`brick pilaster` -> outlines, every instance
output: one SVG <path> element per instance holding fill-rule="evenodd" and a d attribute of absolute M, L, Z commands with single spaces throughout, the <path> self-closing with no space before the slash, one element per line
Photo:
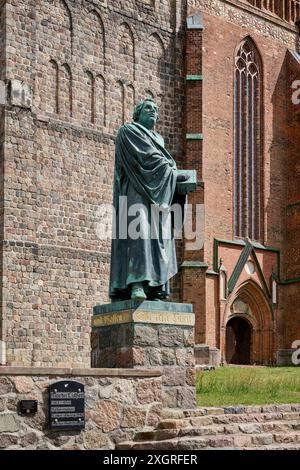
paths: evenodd
<path fill-rule="evenodd" d="M 197 172 L 198 184 L 197 190 L 189 195 L 189 204 L 192 204 L 195 212 L 196 204 L 204 204 L 204 185 L 202 179 L 202 158 L 203 146 L 202 111 L 202 90 L 203 86 L 202 65 L 202 43 L 203 29 L 202 16 L 198 14 L 187 18 L 186 49 L 186 97 L 185 120 L 185 167 L 189 169 L 195 169 Z M 207 267 L 203 262 L 203 248 L 197 246 L 195 249 L 191 249 L 191 244 L 185 239 L 184 248 L 184 261 L 182 265 L 182 291 L 183 301 L 193 302 L 196 322 L 195 329 L 195 336 L 196 342 L 205 342 L 205 326 L 206 322 L 205 305 L 205 274 Z M 193 231 L 197 230 L 197 236 L 204 232 L 204 227 L 198 227 L 199 223 L 196 226 L 194 221 Z"/>

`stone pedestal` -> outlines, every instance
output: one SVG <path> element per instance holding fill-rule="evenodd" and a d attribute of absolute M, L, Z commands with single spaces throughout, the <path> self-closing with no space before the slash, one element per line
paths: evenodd
<path fill-rule="evenodd" d="M 124 301 L 95 307 L 92 322 L 93 329 L 92 344 L 92 367 L 111 368 L 161 368 L 163 375 L 163 405 L 167 407 L 177 407 L 190 408 L 195 406 L 195 369 L 194 346 L 194 327 L 195 319 L 192 309 L 192 305 L 157 301 Z"/>

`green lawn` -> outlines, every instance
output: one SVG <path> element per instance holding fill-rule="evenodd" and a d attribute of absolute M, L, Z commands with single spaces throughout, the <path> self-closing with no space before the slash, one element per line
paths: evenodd
<path fill-rule="evenodd" d="M 210 406 L 233 405 L 243 404 L 247 405 L 300 403 L 300 367 L 256 367 L 252 368 L 242 367 L 232 367 L 228 366 L 219 368 L 214 371 L 202 371 L 197 373 L 197 380 L 196 385 L 198 406 Z"/>

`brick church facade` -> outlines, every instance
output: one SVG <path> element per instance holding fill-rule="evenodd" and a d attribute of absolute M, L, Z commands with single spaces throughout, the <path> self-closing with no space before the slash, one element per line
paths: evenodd
<path fill-rule="evenodd" d="M 300 147 L 300 95 L 297 91 L 297 82 L 300 78 L 299 1 L 293 0 L 82 0 L 2 0 L 0 25 L 1 95 L 1 314 L 0 319 L 1 363 L 11 365 L 73 367 L 87 367 L 90 363 L 91 314 L 94 305 L 108 302 L 110 242 L 99 237 L 104 207 L 112 201 L 115 132 L 122 123 L 130 121 L 134 103 L 147 96 L 153 97 L 160 106 L 159 132 L 164 136 L 166 145 L 181 168 L 197 169 L 198 186 L 188 202 L 205 205 L 204 247 L 191 251 L 185 242 L 178 245 L 179 274 L 172 283 L 172 301 L 193 303 L 196 320 L 196 358 L 199 363 L 231 363 L 264 364 L 290 361 L 293 341 L 300 340 L 300 168 L 298 158 Z"/>

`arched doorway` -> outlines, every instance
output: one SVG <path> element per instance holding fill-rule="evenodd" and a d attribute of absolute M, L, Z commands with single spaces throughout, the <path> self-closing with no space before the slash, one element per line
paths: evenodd
<path fill-rule="evenodd" d="M 226 362 L 229 364 L 250 364 L 251 352 L 251 344 L 252 328 L 250 324 L 244 319 L 240 317 L 234 317 L 229 320 L 226 326 Z"/>
<path fill-rule="evenodd" d="M 250 280 L 237 287 L 228 298 L 222 317 L 221 336 L 220 340 L 222 359 L 224 362 L 235 363 L 238 359 L 239 363 L 258 364 L 269 364 L 274 363 L 276 347 L 274 337 L 275 328 L 274 315 L 268 299 L 260 286 L 256 283 Z M 235 356 L 232 343 L 236 341 L 240 344 L 248 344 L 250 340 L 250 347 L 246 348 L 247 354 L 243 355 L 241 351 Z M 241 338 L 243 330 L 245 338 Z"/>

